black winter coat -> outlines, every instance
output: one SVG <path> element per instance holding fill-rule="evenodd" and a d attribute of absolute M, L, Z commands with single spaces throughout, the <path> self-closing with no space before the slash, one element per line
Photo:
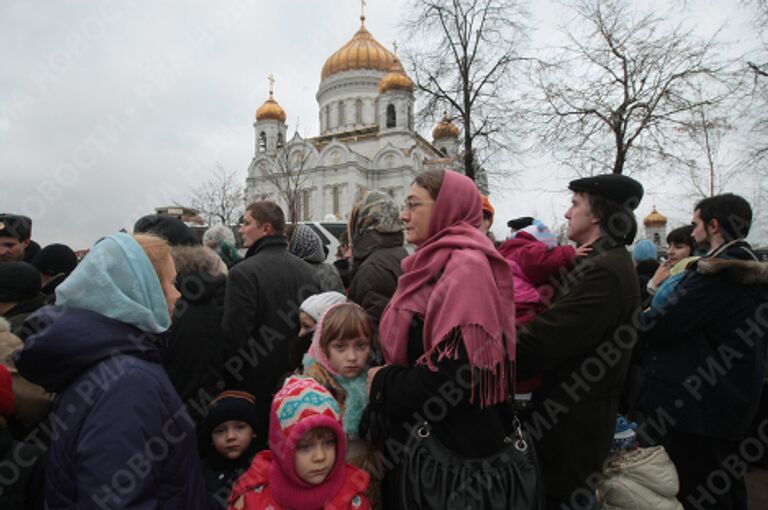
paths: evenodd
<path fill-rule="evenodd" d="M 0 508 L 4 510 L 43 510 L 43 488 L 45 472 L 43 451 L 34 446 L 13 440 L 10 432 L 6 429 L 0 429 Z"/>
<path fill-rule="evenodd" d="M 416 365 L 416 360 L 423 355 L 423 319 L 416 316 L 410 325 L 408 347 L 408 367 L 391 365 L 381 368 L 372 381 L 368 414 L 373 443 L 383 447 L 384 454 L 395 467 L 386 473 L 382 484 L 385 508 L 397 508 L 399 493 L 397 482 L 398 465 L 403 459 L 403 446 L 408 442 L 408 435 L 414 426 L 428 420 L 437 436 L 444 445 L 460 455 L 477 458 L 486 456 L 503 449 L 507 423 L 511 424 L 512 416 L 506 415 L 504 406 L 497 406 L 481 409 L 477 403 L 470 403 L 470 391 L 463 383 L 467 376 L 468 357 L 462 341 L 457 359 L 433 360 L 438 371 L 433 371 L 425 365 Z"/>
<path fill-rule="evenodd" d="M 758 262 L 747 242 L 732 242 L 693 264 L 675 289 L 675 297 L 664 310 L 652 309 L 642 315 L 643 368 L 646 382 L 639 398 L 638 407 L 649 418 L 691 434 L 731 440 L 742 440 L 756 412 L 765 373 L 768 336 L 765 326 L 765 305 L 768 300 L 768 263 Z"/>
<path fill-rule="evenodd" d="M 549 504 L 569 500 L 576 489 L 584 488 L 590 494 L 586 481 L 589 476 L 602 471 L 602 465 L 609 452 L 614 431 L 619 397 L 630 359 L 631 345 L 616 340 L 615 333 L 624 325 L 629 324 L 640 303 L 640 291 L 636 273 L 628 249 L 607 238 L 602 238 L 593 243 L 594 251 L 575 265 L 564 277 L 557 296 L 551 305 L 518 331 L 518 351 L 517 366 L 523 378 L 543 370 L 543 384 L 534 393 L 534 413 L 527 426 L 537 446 Z"/>
<path fill-rule="evenodd" d="M 224 333 L 225 351 L 223 368 L 228 388 L 244 390 L 253 394 L 259 415 L 256 441 L 264 448 L 268 437 L 269 412 L 271 401 L 280 377 L 289 370 L 289 343 L 299 332 L 298 309 L 303 300 L 318 292 L 314 279 L 314 271 L 308 264 L 288 251 L 286 238 L 282 235 L 264 237 L 249 248 L 250 256 L 233 267 L 228 275 L 222 327 Z"/>
<path fill-rule="evenodd" d="M 401 262 L 408 254 L 403 247 L 403 232 L 384 234 L 372 231 L 361 236 L 352 247 L 353 255 L 353 264 L 351 281 L 348 295 L 349 299 L 363 307 L 368 313 L 376 327 L 388 303 L 397 288 L 397 280 L 402 273 Z"/>
<path fill-rule="evenodd" d="M 201 271 L 177 275 L 177 285 L 181 293 L 181 298 L 177 301 L 171 328 L 169 332 L 168 348 L 165 353 L 163 364 L 182 401 L 186 404 L 191 417 L 198 423 L 202 420 L 202 410 L 210 399 L 220 392 L 224 377 L 221 372 L 223 343 L 222 321 L 226 283 L 226 278 L 223 274 L 215 277 Z"/>

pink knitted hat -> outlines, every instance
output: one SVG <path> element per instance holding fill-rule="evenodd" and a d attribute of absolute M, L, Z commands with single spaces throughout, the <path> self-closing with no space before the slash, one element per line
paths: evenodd
<path fill-rule="evenodd" d="M 281 505 L 299 510 L 317 508 L 317 502 L 330 500 L 340 489 L 344 481 L 344 473 L 346 449 L 346 436 L 343 432 L 340 409 L 337 402 L 327 389 L 310 377 L 291 376 L 284 384 L 282 388 L 275 396 L 272 403 L 270 420 L 269 443 L 274 459 L 269 471 L 269 480 L 275 497 Z M 296 473 L 294 463 L 294 454 L 298 441 L 309 431 L 318 428 L 329 428 L 336 436 L 336 459 L 333 467 L 323 483 L 315 486 L 301 480 Z"/>

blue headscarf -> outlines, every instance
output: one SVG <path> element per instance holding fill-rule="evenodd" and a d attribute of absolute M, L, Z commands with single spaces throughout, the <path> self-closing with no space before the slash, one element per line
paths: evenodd
<path fill-rule="evenodd" d="M 129 234 L 117 233 L 104 238 L 96 243 L 90 252 L 64 282 L 56 288 L 56 304 L 65 307 L 86 309 L 134 326 L 143 331 L 158 333 L 165 331 L 171 326 L 166 299 L 156 272 L 149 259 L 141 247 Z"/>

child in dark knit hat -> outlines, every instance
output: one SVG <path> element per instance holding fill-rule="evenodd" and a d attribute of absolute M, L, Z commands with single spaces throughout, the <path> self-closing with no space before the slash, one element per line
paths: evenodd
<path fill-rule="evenodd" d="M 7 420 L 13 413 L 15 400 L 12 388 L 12 381 L 10 373 L 4 366 L 0 365 L 0 468 L 0 508 L 4 510 L 23 509 L 43 509 L 43 491 L 44 471 L 43 452 L 35 446 L 13 440 L 7 426 Z"/>
<path fill-rule="evenodd" d="M 218 395 L 209 405 L 209 412 L 200 426 L 201 454 L 203 461 L 203 474 L 209 498 L 209 506 L 211 510 L 224 509 L 232 489 L 232 485 L 247 469 L 256 452 L 257 445 L 254 440 L 257 418 L 254 396 L 249 393 L 241 391 L 225 391 Z"/>
<path fill-rule="evenodd" d="M 346 450 L 346 436 L 342 428 L 341 413 L 337 402 L 327 389 L 311 378 L 292 376 L 288 379 L 272 401 L 269 438 L 270 449 L 259 453 L 246 473 L 235 483 L 229 503 L 230 510 L 253 510 L 269 508 L 276 510 L 369 509 L 370 505 L 364 494 L 370 481 L 367 473 L 344 462 Z"/>

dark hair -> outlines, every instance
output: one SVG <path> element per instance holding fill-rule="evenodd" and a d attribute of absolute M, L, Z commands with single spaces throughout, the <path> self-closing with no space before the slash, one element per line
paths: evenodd
<path fill-rule="evenodd" d="M 252 218 L 257 222 L 261 224 L 268 224 L 272 225 L 274 235 L 283 235 L 285 227 L 285 217 L 282 209 L 276 203 L 266 200 L 251 203 L 245 211 L 250 212 Z"/>
<path fill-rule="evenodd" d="M 748 235 L 752 221 L 752 210 L 748 202 L 740 196 L 730 193 L 723 194 L 703 199 L 697 203 L 693 210 L 699 210 L 699 216 L 704 223 L 707 224 L 712 220 L 716 218 L 723 233 L 723 237 L 728 241 L 743 238 Z"/>
<path fill-rule="evenodd" d="M 666 241 L 668 244 L 679 243 L 690 246 L 692 254 L 696 249 L 696 243 L 692 236 L 693 228 L 692 224 L 674 229 L 667 234 Z"/>
<path fill-rule="evenodd" d="M 430 196 L 434 200 L 436 200 L 444 179 L 445 171 L 443 170 L 431 170 L 420 173 L 416 176 L 413 183 L 427 190 Z"/>
<path fill-rule="evenodd" d="M 637 231 L 637 222 L 633 211 L 612 200 L 599 195 L 589 193 L 585 193 L 588 198 L 591 214 L 600 219 L 600 225 L 603 231 L 611 238 L 617 242 L 626 245 L 631 245 L 635 238 Z"/>

